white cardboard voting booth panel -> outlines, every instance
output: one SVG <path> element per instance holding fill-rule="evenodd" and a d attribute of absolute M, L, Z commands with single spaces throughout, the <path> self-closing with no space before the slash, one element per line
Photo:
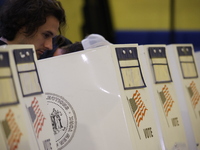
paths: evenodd
<path fill-rule="evenodd" d="M 59 149 L 65 149 L 76 150 L 78 149 L 87 150 L 91 149 L 96 150 L 123 150 L 142 150 L 146 149 L 153 150 L 157 150 L 166 149 L 162 137 L 158 132 L 154 113 L 148 90 L 143 75 L 144 74 L 142 66 L 140 66 L 139 57 L 137 54 L 137 44 L 131 44 L 129 45 L 111 45 L 60 56 L 38 61 L 38 71 L 40 72 L 42 85 L 45 92 L 51 117 L 57 119 L 52 119 L 52 122 L 57 144 Z"/>
<path fill-rule="evenodd" d="M 191 44 L 174 44 L 172 45 L 168 45 L 167 48 L 167 55 L 169 62 L 170 69 L 172 76 L 173 81 L 175 85 L 177 95 L 179 102 L 182 115 L 183 121 L 188 139 L 191 139 L 190 144 L 194 139 L 196 142 L 197 149 L 200 149 L 200 101 L 200 80 L 199 75 L 197 71 L 196 65 L 196 61 L 194 55 L 193 45 Z"/>
<path fill-rule="evenodd" d="M 151 96 L 152 102 L 154 104 L 157 111 L 156 114 L 158 114 L 159 121 L 164 139 L 165 144 L 167 149 L 178 148 L 183 150 L 184 149 L 188 149 L 186 137 L 179 106 L 177 96 L 175 92 L 175 88 L 171 75 L 169 68 L 168 62 L 168 58 L 166 56 L 166 45 L 141 45 L 143 46 L 139 46 L 139 55 L 144 56 L 140 58 L 142 63 L 143 62 L 145 73 L 144 71 L 144 75 L 146 79 L 147 87 L 149 88 Z"/>
<path fill-rule="evenodd" d="M 0 144 L 2 150 L 12 149 L 27 150 L 43 150 L 56 149 L 55 137 L 54 136 L 48 111 L 46 102 L 41 85 L 35 61 L 36 57 L 34 53 L 34 47 L 31 45 L 6 45 L 0 47 L 0 112 Z"/>

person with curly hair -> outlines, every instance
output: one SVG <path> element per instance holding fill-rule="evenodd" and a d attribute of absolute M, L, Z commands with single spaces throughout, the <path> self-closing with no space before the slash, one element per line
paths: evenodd
<path fill-rule="evenodd" d="M 38 60 L 45 51 L 53 49 L 53 44 L 52 39 L 61 32 L 61 28 L 66 24 L 66 19 L 64 10 L 60 2 L 56 0 L 7 0 L 0 10 L 0 45 L 9 44 L 34 44 L 36 53 Z"/>

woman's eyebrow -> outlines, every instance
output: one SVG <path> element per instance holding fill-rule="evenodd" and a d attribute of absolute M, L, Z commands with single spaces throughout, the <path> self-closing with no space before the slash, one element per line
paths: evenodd
<path fill-rule="evenodd" d="M 55 35 L 54 35 L 52 31 L 46 31 L 46 33 L 50 34 L 52 36 L 57 36 Z"/>

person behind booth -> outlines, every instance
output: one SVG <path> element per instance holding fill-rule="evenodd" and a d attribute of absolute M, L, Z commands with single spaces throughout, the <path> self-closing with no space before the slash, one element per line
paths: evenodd
<path fill-rule="evenodd" d="M 41 55 L 39 59 L 43 59 L 53 57 L 55 52 L 58 51 L 60 52 L 60 56 L 62 54 L 59 49 L 62 47 L 65 47 L 72 44 L 72 42 L 68 39 L 61 35 L 59 35 L 53 38 L 53 49 L 51 50 L 46 51 Z M 63 53 L 64 55 L 64 50 Z"/>
<path fill-rule="evenodd" d="M 53 55 L 54 56 L 56 56 L 70 53 L 79 51 L 83 50 L 90 49 L 98 47 L 108 45 L 112 43 L 110 43 L 102 36 L 98 34 L 91 34 L 87 36 L 86 35 L 85 39 L 84 39 L 80 42 L 76 42 L 72 44 L 70 44 L 63 46 L 58 46 L 58 47 L 55 51 Z"/>
<path fill-rule="evenodd" d="M 60 2 L 56 0 L 7 0 L 1 8 L 0 13 L 0 45 L 9 44 L 34 44 L 36 53 L 38 60 L 42 54 L 47 51 L 53 49 L 53 38 L 61 32 L 61 28 L 66 24 L 66 19 L 64 10 Z"/>
<path fill-rule="evenodd" d="M 62 47 L 58 47 L 55 51 L 53 55 L 54 56 L 56 56 L 66 54 L 75 52 L 84 50 L 83 46 L 82 46 L 81 42 L 75 42 L 75 43 L 67 45 Z"/>

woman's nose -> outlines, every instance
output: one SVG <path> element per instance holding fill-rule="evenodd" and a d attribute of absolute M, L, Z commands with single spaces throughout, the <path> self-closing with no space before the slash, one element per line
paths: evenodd
<path fill-rule="evenodd" d="M 53 38 L 50 38 L 46 40 L 44 46 L 46 49 L 50 50 L 54 49 L 53 48 L 52 44 L 53 46 L 52 39 Z"/>

